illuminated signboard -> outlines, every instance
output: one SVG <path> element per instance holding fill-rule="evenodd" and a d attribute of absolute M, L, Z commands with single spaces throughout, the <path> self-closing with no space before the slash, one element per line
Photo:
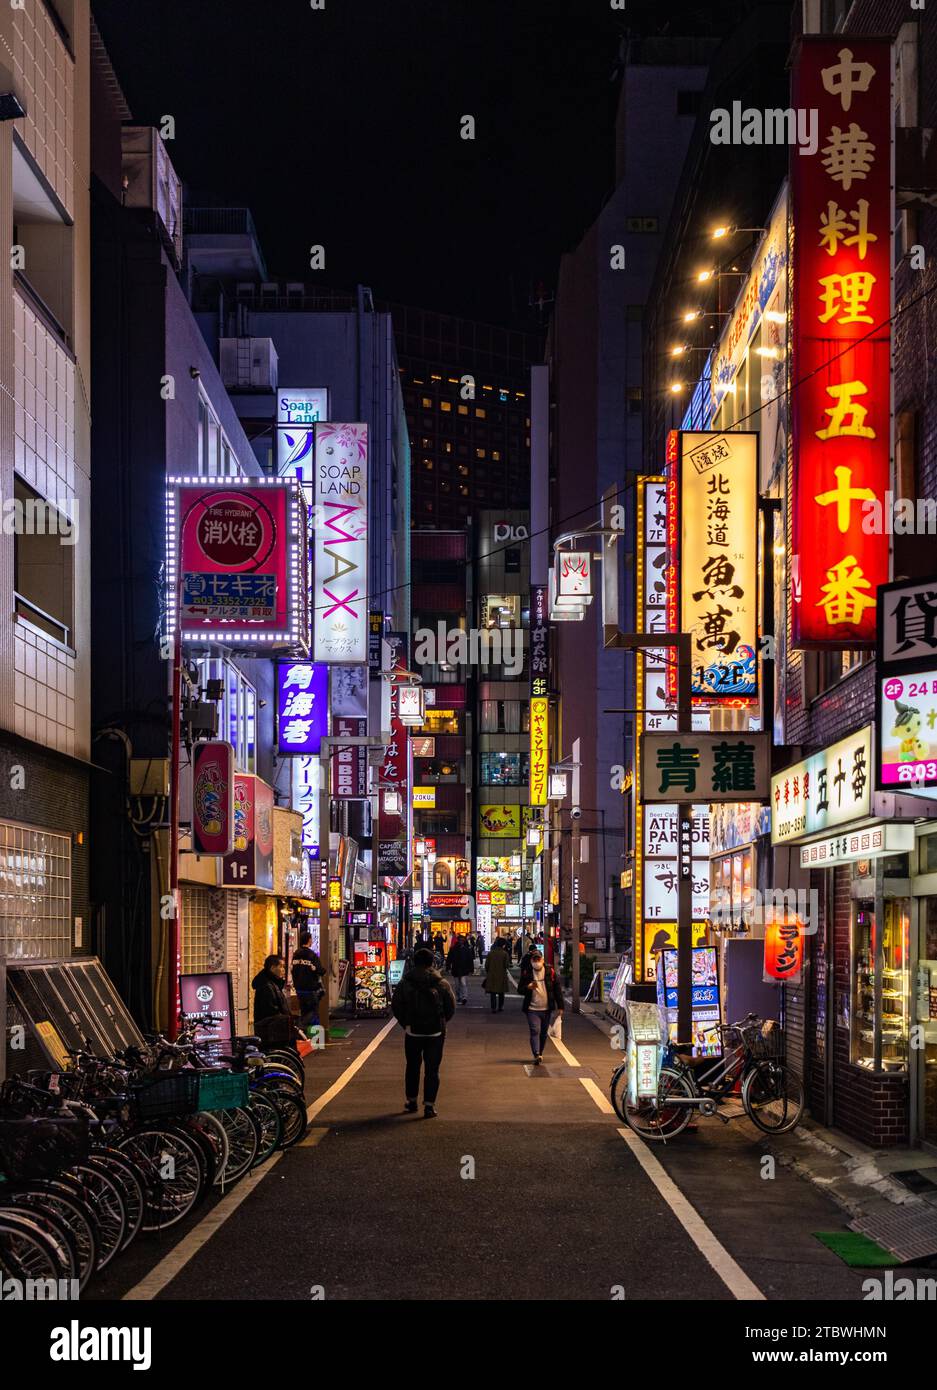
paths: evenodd
<path fill-rule="evenodd" d="M 436 803 L 436 788 L 433 786 L 425 786 L 421 787 L 413 787 L 412 792 L 412 804 L 414 808 L 429 809 L 435 809 Z"/>
<path fill-rule="evenodd" d="M 546 697 L 549 692 L 549 602 L 547 586 L 534 584 L 531 588 L 530 603 L 530 696 L 536 698 Z"/>
<path fill-rule="evenodd" d="M 318 858 L 320 839 L 319 833 L 320 819 L 319 813 L 320 797 L 320 761 L 317 755 L 301 755 L 290 758 L 293 808 L 302 815 L 302 846 L 313 859 Z"/>
<path fill-rule="evenodd" d="M 937 662 L 928 670 L 879 677 L 879 692 L 878 785 L 881 789 L 912 791 L 916 788 L 937 787 Z"/>
<path fill-rule="evenodd" d="M 254 775 L 236 774 L 234 788 L 234 849 L 222 859 L 222 878 L 225 886 L 273 890 L 273 788 Z"/>
<path fill-rule="evenodd" d="M 813 156 L 794 151 L 790 159 L 792 211 L 794 225 L 791 402 L 793 476 L 792 635 L 795 647 L 855 648 L 875 645 L 876 588 L 889 579 L 889 535 L 884 524 L 865 526 L 870 508 L 882 517 L 889 481 L 891 388 L 890 371 L 892 298 L 893 144 L 892 54 L 889 41 L 840 37 L 801 39 L 793 64 L 792 107 L 817 112 L 820 148 Z"/>
<path fill-rule="evenodd" d="M 548 720 L 548 699 L 540 697 L 531 698 L 529 703 L 530 715 L 530 805 L 535 806 L 542 806 L 547 804 L 547 783 L 549 767 Z"/>
<path fill-rule="evenodd" d="M 322 739 L 328 733 L 328 667 L 322 664 L 281 662 L 277 668 L 277 722 L 278 750 L 281 755 L 319 753 Z"/>
<path fill-rule="evenodd" d="M 722 802 L 764 800 L 769 796 L 770 759 L 770 736 L 764 733 L 729 734 L 695 733 L 645 733 L 640 736 L 640 753 L 643 771 L 641 795 L 645 802 L 677 802 L 682 799 L 701 798 L 709 804 Z"/>
<path fill-rule="evenodd" d="M 814 755 L 787 768 L 771 779 L 772 844 L 790 841 L 869 816 L 871 804 L 871 725 L 866 727 Z"/>
<path fill-rule="evenodd" d="M 499 837 L 519 839 L 521 835 L 521 807 L 517 805 L 500 805 L 486 804 L 479 806 L 479 834 L 484 837 Z"/>
<path fill-rule="evenodd" d="M 172 636 L 178 616 L 183 641 L 216 641 L 269 650 L 278 646 L 305 650 L 308 634 L 306 587 L 301 578 L 306 569 L 305 507 L 299 486 L 287 479 L 261 478 L 234 487 L 228 479 L 171 479 L 167 483 L 167 572 L 175 581 L 177 602 L 169 606 L 168 635 Z"/>
<path fill-rule="evenodd" d="M 200 741 L 194 744 L 192 755 L 192 829 L 193 849 L 196 854 L 211 855 L 225 855 L 234 848 L 234 751 L 232 745 L 218 741 Z"/>
<path fill-rule="evenodd" d="M 511 856 L 476 856 L 476 884 L 478 889 L 489 892 L 494 891 L 517 892 L 521 891 L 521 869 L 514 867 Z"/>
<path fill-rule="evenodd" d="M 314 425 L 328 419 L 328 390 L 323 388 L 278 389 L 277 398 L 277 474 L 298 477 L 303 483 L 311 483 L 313 475 Z"/>
<path fill-rule="evenodd" d="M 753 698 L 757 690 L 757 516 L 758 434 L 752 432 L 700 433 L 683 431 L 680 436 L 679 565 L 682 626 L 692 637 L 692 694 L 713 703 L 723 698 Z"/>
<path fill-rule="evenodd" d="M 368 544 L 368 427 L 364 424 L 322 424 L 315 426 L 314 563 L 314 659 L 335 664 L 367 664 L 368 655 L 369 615 L 367 596 Z"/>
<path fill-rule="evenodd" d="M 363 745 L 339 745 L 334 748 L 331 760 L 331 794 L 342 799 L 364 799 L 367 795 L 367 748 Z M 361 737 L 367 734 L 367 720 L 342 716 L 333 716 L 333 737 Z"/>

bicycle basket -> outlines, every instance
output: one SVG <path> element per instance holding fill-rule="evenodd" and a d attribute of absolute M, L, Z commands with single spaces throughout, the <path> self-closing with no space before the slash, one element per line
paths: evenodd
<path fill-rule="evenodd" d="M 200 1110 L 235 1109 L 246 1105 L 249 1093 L 248 1078 L 247 1073 L 224 1070 L 206 1070 L 198 1073 L 198 1101 Z"/>
<path fill-rule="evenodd" d="M 149 1076 L 131 1084 L 131 1108 L 136 1119 L 142 1121 L 168 1118 L 193 1114 L 199 1109 L 199 1072 L 194 1070 Z"/>
<path fill-rule="evenodd" d="M 87 1158 L 89 1150 L 88 1121 L 86 1117 L 71 1116 L 56 1118 L 0 1119 L 0 1169 L 7 1180 L 24 1181 L 51 1176 Z"/>
<path fill-rule="evenodd" d="M 775 1020 L 766 1020 L 745 1030 L 745 1042 L 754 1060 L 780 1060 L 783 1055 L 783 1032 Z"/>

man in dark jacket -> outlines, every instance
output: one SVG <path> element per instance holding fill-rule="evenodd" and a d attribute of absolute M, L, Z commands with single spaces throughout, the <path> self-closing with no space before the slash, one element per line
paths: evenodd
<path fill-rule="evenodd" d="M 456 996 L 461 1004 L 467 1004 L 468 996 L 467 977 L 474 974 L 474 954 L 465 936 L 457 936 L 453 941 L 446 960 L 446 968 L 456 981 Z"/>
<path fill-rule="evenodd" d="M 436 1117 L 435 1104 L 439 1087 L 439 1073 L 444 1047 L 446 1024 L 455 1014 L 455 1001 L 449 984 L 433 966 L 433 954 L 428 948 L 422 948 L 414 953 L 412 967 L 403 977 L 395 989 L 392 998 L 392 1012 L 406 1032 L 405 1112 L 414 1113 L 418 1107 L 421 1064 L 423 1068 L 424 1118 Z"/>
<path fill-rule="evenodd" d="M 254 992 L 254 1025 L 256 1034 L 264 1045 L 270 1046 L 276 1043 L 287 1043 L 291 1041 L 293 1029 L 289 1006 L 283 987 L 285 976 L 285 962 L 280 955 L 270 955 L 265 959 L 263 968 L 251 981 Z"/>
<path fill-rule="evenodd" d="M 545 965 L 541 951 L 535 945 L 521 963 L 518 990 L 522 997 L 522 1010 L 527 1015 L 530 1032 L 530 1044 L 535 1065 L 540 1065 L 553 1012 L 563 1013 L 565 1002 L 561 983 L 554 967 Z"/>
<path fill-rule="evenodd" d="M 318 955 L 311 947 L 312 934 L 307 930 L 300 933 L 300 945 L 293 955 L 291 966 L 292 983 L 298 997 L 300 1010 L 300 1027 L 305 1032 L 311 1023 L 318 1021 L 318 1002 L 323 993 L 322 980 L 324 968 Z"/>

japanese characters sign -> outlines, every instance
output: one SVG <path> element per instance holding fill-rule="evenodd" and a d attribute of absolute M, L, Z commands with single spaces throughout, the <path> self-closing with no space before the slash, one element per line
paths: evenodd
<path fill-rule="evenodd" d="M 395 876 L 405 875 L 409 871 L 412 846 L 410 834 L 411 807 L 410 802 L 410 788 L 412 784 L 412 757 L 408 730 L 399 717 L 397 709 L 398 688 L 395 684 L 391 690 L 391 738 L 387 745 L 379 779 L 380 792 L 378 821 L 379 843 L 379 873 Z M 385 809 L 385 792 L 397 793 L 401 810 L 394 813 Z"/>
<path fill-rule="evenodd" d="M 937 660 L 928 670 L 879 677 L 879 775 L 877 785 L 882 789 L 911 791 L 919 787 L 937 787 Z"/>
<path fill-rule="evenodd" d="M 764 978 L 766 982 L 781 982 L 793 985 L 800 983 L 803 964 L 804 942 L 802 925 L 795 918 L 782 922 L 772 922 L 766 925 L 764 943 Z"/>
<path fill-rule="evenodd" d="M 802 868 L 821 867 L 834 863 L 850 862 L 887 855 L 905 853 L 913 848 L 915 836 L 914 827 L 911 823 L 874 824 L 859 830 L 845 832 L 839 835 L 811 842 L 800 849 L 800 864 Z"/>
<path fill-rule="evenodd" d="M 238 774 L 235 779 L 234 792 L 234 849 L 222 861 L 224 886 L 273 890 L 273 789 L 256 776 Z"/>
<path fill-rule="evenodd" d="M 281 755 L 319 753 L 322 738 L 328 733 L 328 668 L 325 664 L 280 662 L 277 668 L 277 715 L 278 749 Z"/>
<path fill-rule="evenodd" d="M 314 656 L 317 661 L 344 664 L 366 664 L 368 656 L 369 612 L 367 598 L 368 553 L 368 428 L 366 424 L 325 424 L 315 426 Z"/>
<path fill-rule="evenodd" d="M 509 838 L 518 840 L 522 834 L 521 821 L 522 808 L 518 805 L 509 805 L 481 804 L 479 808 L 479 836 Z"/>
<path fill-rule="evenodd" d="M 290 759 L 293 808 L 302 815 L 302 845 L 312 859 L 319 858 L 320 826 L 319 806 L 320 802 L 320 763 L 317 755 L 300 755 Z"/>
<path fill-rule="evenodd" d="M 192 753 L 192 846 L 195 854 L 222 855 L 229 853 L 234 848 L 234 750 L 230 744 L 218 741 L 200 741 L 194 745 Z"/>
<path fill-rule="evenodd" d="M 530 699 L 530 804 L 534 806 L 544 806 L 547 801 L 547 781 L 549 766 L 548 717 L 549 704 L 547 698 L 538 697 Z"/>
<path fill-rule="evenodd" d="M 893 131 L 892 62 L 890 43 L 842 36 L 832 39 L 803 38 L 793 69 L 792 106 L 819 112 L 819 148 L 813 156 L 793 152 L 790 163 L 794 228 L 791 400 L 793 457 L 792 632 L 794 647 L 853 648 L 875 645 L 876 587 L 888 580 L 889 540 L 885 527 L 864 528 L 865 503 L 883 504 L 889 483 L 893 193 L 891 185 Z"/>
<path fill-rule="evenodd" d="M 771 782 L 772 844 L 790 842 L 870 815 L 872 783 L 871 726 L 866 727 L 807 759 L 795 764 L 773 777 Z"/>
<path fill-rule="evenodd" d="M 886 585 L 879 589 L 877 623 L 879 668 L 884 671 L 893 672 L 909 668 L 912 664 L 937 665 L 937 577 L 928 580 L 902 581 Z"/>
<path fill-rule="evenodd" d="M 271 644 L 305 649 L 307 621 L 305 591 L 300 579 L 305 567 L 305 523 L 299 486 L 285 479 L 266 479 L 233 488 L 228 480 L 169 480 L 167 487 L 167 569 L 178 581 L 178 616 L 184 641 L 212 639 L 271 650 Z M 170 610 L 170 633 L 174 631 L 175 605 Z"/>
<path fill-rule="evenodd" d="M 679 548 L 680 599 L 683 629 L 692 635 L 692 694 L 712 702 L 724 699 L 754 698 L 757 688 L 757 432 L 706 433 L 682 432 L 680 437 Z"/>
<path fill-rule="evenodd" d="M 641 794 L 643 801 L 677 802 L 698 799 L 708 803 L 761 800 L 769 796 L 770 756 L 770 736 L 764 733 L 692 734 L 660 734 L 646 733 L 641 736 L 642 781 Z"/>
<path fill-rule="evenodd" d="M 345 799 L 361 799 L 367 797 L 367 748 L 363 745 L 339 745 L 333 752 L 331 762 L 331 792 L 334 797 Z M 343 716 L 333 716 L 333 735 L 337 737 L 344 735 L 351 737 L 362 736 L 367 733 L 367 720 Z"/>
<path fill-rule="evenodd" d="M 535 585 L 531 587 L 530 606 L 530 695 L 536 699 L 548 696 L 549 680 L 549 603 L 547 586 Z"/>

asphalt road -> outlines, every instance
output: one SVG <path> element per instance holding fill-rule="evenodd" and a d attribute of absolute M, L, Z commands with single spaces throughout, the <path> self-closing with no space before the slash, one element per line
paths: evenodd
<path fill-rule="evenodd" d="M 403 1114 L 403 1031 L 393 1024 L 360 1067 L 315 1116 L 309 1138 L 220 1201 L 206 1202 L 184 1226 L 134 1244 L 88 1292 L 85 1299 L 455 1299 L 514 1300 L 705 1299 L 859 1299 L 863 1274 L 846 1268 L 813 1234 L 846 1228 L 842 1212 L 812 1186 L 785 1168 L 764 1177 L 763 1146 L 750 1123 L 705 1120 L 670 1145 L 648 1147 L 622 1136 L 620 1123 L 603 1105 L 612 1068 L 619 1058 L 606 1035 L 585 1018 L 566 1013 L 562 1051 L 550 1043 L 543 1067 L 533 1070 L 519 998 L 510 996 L 503 1014 L 491 1015 L 477 979 L 449 1027 L 436 1120 Z M 386 1019 L 353 1023 L 350 1036 L 309 1059 L 307 1099 L 313 1106 L 387 1028 Z M 650 1174 L 638 1160 L 650 1151 Z"/>

